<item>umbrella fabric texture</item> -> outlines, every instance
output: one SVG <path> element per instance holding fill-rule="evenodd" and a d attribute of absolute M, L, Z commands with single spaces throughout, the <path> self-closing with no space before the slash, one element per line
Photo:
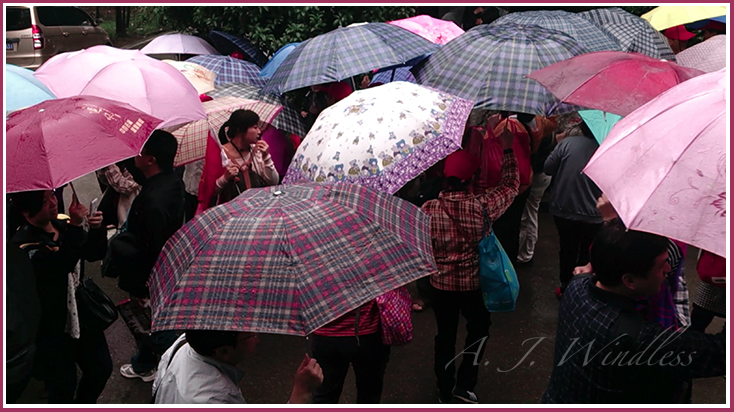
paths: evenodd
<path fill-rule="evenodd" d="M 616 123 L 623 118 L 622 116 L 598 110 L 580 110 L 578 113 L 589 128 L 593 134 L 598 143 L 601 144 Z"/>
<path fill-rule="evenodd" d="M 268 62 L 268 58 L 253 44 L 242 36 L 238 36 L 219 31 L 210 31 L 209 36 L 210 39 L 216 48 L 224 55 L 229 55 L 236 51 L 243 53 L 248 58 L 246 59 L 261 68 Z"/>
<path fill-rule="evenodd" d="M 33 71 L 13 65 L 6 64 L 4 80 L 5 82 L 5 94 L 6 114 L 13 111 L 31 106 L 50 99 L 55 99 L 56 97 L 46 86 L 33 76 Z"/>
<path fill-rule="evenodd" d="M 681 66 L 672 62 L 659 60 L 638 53 L 612 52 L 589 53 L 574 57 L 531 73 L 528 77 L 538 81 L 563 102 L 625 116 L 672 87 L 684 81 L 703 74 L 702 71 Z"/>
<path fill-rule="evenodd" d="M 162 61 L 179 70 L 194 87 L 199 94 L 204 94 L 215 89 L 214 81 L 216 76 L 213 72 L 197 64 L 185 61 L 176 61 L 167 59 Z"/>
<path fill-rule="evenodd" d="M 271 104 L 283 106 L 283 110 L 276 116 L 271 125 L 280 130 L 300 136 L 305 136 L 307 131 L 304 123 L 299 113 L 287 99 L 283 96 L 277 96 L 269 94 L 262 94 L 260 88 L 248 84 L 240 83 L 230 83 L 218 86 L 214 91 L 207 94 L 213 98 L 220 98 L 224 96 L 231 96 L 244 99 L 257 100 L 263 101 Z"/>
<path fill-rule="evenodd" d="M 589 20 L 615 37 L 624 52 L 634 52 L 644 54 L 657 59 L 663 59 L 671 61 L 676 61 L 675 55 L 671 49 L 664 35 L 651 26 L 646 20 L 627 12 L 620 8 L 614 7 L 613 8 L 595 9 L 578 13 L 578 15 Z"/>
<path fill-rule="evenodd" d="M 34 106 L 11 113 L 6 120 L 6 193 L 57 188 L 77 178 L 122 160 L 139 154 L 147 138 L 162 121 L 141 112 L 129 105 L 94 96 L 75 96 L 67 98 L 48 100 Z"/>
<path fill-rule="evenodd" d="M 143 54 L 190 54 L 199 55 L 218 54 L 217 50 L 205 40 L 196 36 L 188 35 L 179 33 L 162 35 L 157 37 L 140 50 Z"/>
<path fill-rule="evenodd" d="M 569 36 L 561 32 L 536 26 L 519 26 L 510 23 L 496 26 L 478 25 L 447 45 L 414 68 L 413 72 L 418 83 L 435 88 L 474 102 L 475 108 L 519 112 L 547 116 L 579 110 L 576 106 L 562 103 L 538 83 L 526 77 L 531 72 L 586 52 L 584 48 Z"/>
<path fill-rule="evenodd" d="M 253 85 L 262 88 L 265 84 L 265 79 L 259 77 L 260 68 L 253 63 L 227 56 L 217 55 L 200 55 L 189 58 L 185 61 L 200 65 L 215 73 L 215 87 L 227 83 L 244 83 Z"/>
<path fill-rule="evenodd" d="M 300 44 L 300 42 L 296 42 L 287 44 L 279 49 L 273 56 L 263 67 L 259 74 L 260 77 L 267 78 L 271 78 L 277 69 L 282 63 L 285 58 Z"/>
<path fill-rule="evenodd" d="M 606 195 L 628 228 L 662 235 L 726 257 L 727 224 L 726 219 L 726 160 L 728 79 L 729 75 L 725 69 L 686 81 L 672 88 L 618 122 L 583 170 Z"/>
<path fill-rule="evenodd" d="M 726 23 L 726 16 L 725 15 L 716 17 L 699 21 L 691 23 L 685 25 L 688 30 L 695 30 L 700 29 L 704 27 L 711 22 Z"/>
<path fill-rule="evenodd" d="M 121 61 L 134 60 L 157 61 L 137 50 L 130 50 L 118 49 L 113 47 L 100 45 L 79 51 L 59 54 L 50 59 L 36 70 L 34 75 L 54 93 L 58 98 L 79 95 L 81 91 L 97 73 L 110 64 Z"/>
<path fill-rule="evenodd" d="M 417 83 L 415 78 L 411 71 L 411 67 L 400 67 L 392 70 L 382 71 L 375 74 L 370 84 L 371 85 L 379 82 L 384 84 L 396 81 L 401 81 L 413 83 Z"/>
<path fill-rule="evenodd" d="M 273 119 L 281 111 L 282 107 L 255 100 L 249 100 L 226 96 L 202 103 L 208 118 L 189 123 L 175 130 L 172 134 L 178 139 L 179 144 L 174 163 L 176 167 L 205 158 L 206 152 L 206 139 L 210 132 L 216 137 L 220 128 L 229 118 L 232 112 L 239 109 L 251 110 L 258 114 L 262 122 L 271 123 Z"/>
<path fill-rule="evenodd" d="M 376 297 L 436 271 L 430 237 L 429 217 L 409 202 L 355 185 L 326 186 L 306 184 L 250 189 L 230 202 L 207 210 L 183 226 L 165 245 L 150 278 L 153 331 L 199 329 L 246 331 L 304 336 Z"/>
<path fill-rule="evenodd" d="M 574 39 L 589 52 L 609 50 L 620 50 L 620 45 L 610 33 L 574 13 L 559 10 L 555 11 L 544 10 L 542 11 L 532 11 L 511 13 L 501 17 L 490 24 L 493 25 L 500 25 L 509 23 L 520 25 L 534 25 L 549 29 L 556 30 L 565 33 Z"/>
<path fill-rule="evenodd" d="M 262 90 L 267 93 L 279 93 L 313 85 L 335 82 L 380 68 L 403 64 L 417 57 L 432 53 L 441 47 L 417 35 L 399 27 L 385 23 L 368 23 L 359 26 L 340 28 L 307 40 L 302 43 L 286 58 Z"/>
<path fill-rule="evenodd" d="M 660 6 L 640 16 L 649 22 L 657 30 L 661 31 L 673 27 L 698 21 L 726 15 L 727 11 L 727 6 L 711 6 L 691 5 L 687 6 L 679 5 L 673 6 Z"/>
<path fill-rule="evenodd" d="M 676 56 L 679 65 L 692 68 L 708 73 L 720 70 L 726 67 L 726 56 L 727 52 L 726 35 L 716 35 L 700 43 L 685 49 Z"/>
<path fill-rule="evenodd" d="M 464 30 L 451 21 L 437 19 L 427 15 L 421 15 L 388 22 L 390 24 L 401 27 L 426 39 L 433 43 L 443 45 L 464 33 Z"/>
<path fill-rule="evenodd" d="M 284 184 L 306 181 L 328 184 L 343 181 L 363 185 L 391 195 L 434 164 L 460 148 L 465 124 L 471 110 L 472 102 L 448 94 L 406 82 L 394 82 L 355 92 L 321 112 L 315 123 L 298 148 L 283 180 Z"/>
<path fill-rule="evenodd" d="M 206 118 L 206 114 L 199 98 L 199 94 L 182 73 L 170 65 L 155 59 L 148 60 L 136 60 L 120 61 L 109 65 L 98 72 L 81 91 L 79 95 L 89 95 L 101 97 L 127 103 L 144 112 L 164 120 L 160 127 L 168 127 L 182 124 Z"/>

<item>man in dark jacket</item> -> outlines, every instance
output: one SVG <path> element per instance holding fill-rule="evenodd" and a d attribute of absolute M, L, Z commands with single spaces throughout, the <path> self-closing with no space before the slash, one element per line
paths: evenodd
<path fill-rule="evenodd" d="M 142 307 L 148 305 L 149 293 L 147 285 L 148 278 L 165 243 L 182 225 L 184 218 L 184 185 L 181 179 L 173 170 L 173 163 L 177 148 L 177 141 L 174 136 L 167 132 L 156 130 L 148 140 L 141 153 L 135 159 L 135 165 L 145 177 L 140 194 L 135 199 L 131 207 L 125 229 L 133 236 L 137 251 L 137 259 L 131 259 L 127 268 L 120 276 L 119 287 L 130 293 L 131 302 Z M 154 380 L 159 356 L 174 342 L 177 336 L 174 332 L 168 331 L 153 334 L 138 341 L 138 351 L 129 364 L 122 365 L 120 372 L 124 376 L 130 378 L 140 378 L 147 382 Z"/>

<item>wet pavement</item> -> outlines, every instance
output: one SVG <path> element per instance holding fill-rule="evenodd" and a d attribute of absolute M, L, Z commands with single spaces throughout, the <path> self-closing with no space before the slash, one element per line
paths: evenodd
<path fill-rule="evenodd" d="M 480 403 L 497 404 L 537 404 L 544 393 L 552 369 L 558 302 L 554 294 L 557 283 L 557 236 L 552 218 L 548 213 L 540 213 L 540 236 L 532 266 L 517 267 L 521 288 L 515 312 L 493 314 L 487 347 L 476 390 Z M 388 404 L 429 404 L 438 402 L 433 371 L 433 339 L 436 329 L 433 313 L 430 308 L 413 315 L 414 341 L 406 345 L 392 348 L 386 374 L 382 402 Z M 246 400 L 250 403 L 278 404 L 286 402 L 290 394 L 296 369 L 306 350 L 305 338 L 276 335 L 261 335 L 257 355 L 246 364 L 246 377 L 241 385 Z M 135 352 L 134 340 L 121 319 L 105 331 L 113 362 L 113 372 L 99 400 L 100 404 L 144 404 L 149 402 L 152 384 L 122 377 L 118 370 Z M 693 403 L 720 404 L 726 403 L 726 378 L 694 379 Z M 117 280 L 100 278 L 99 263 L 88 263 L 87 271 L 116 303 L 127 298 L 126 294 L 116 287 Z M 88 204 L 94 197 L 100 197 L 99 188 L 93 176 L 89 175 L 74 182 L 81 201 Z M 42 383 L 32 380 L 19 402 L 32 404 L 45 403 Z M 695 270 L 696 249 L 688 249 L 690 258 L 686 260 L 685 271 L 691 295 L 695 292 L 698 282 Z M 340 403 L 354 403 L 356 399 L 354 376 L 350 369 Z M 465 331 L 461 322 L 457 342 L 457 353 L 461 351 L 460 344 L 464 342 Z M 722 319 L 715 319 L 708 331 L 719 331 L 723 323 Z M 70 191 L 67 187 L 65 194 L 68 200 Z"/>

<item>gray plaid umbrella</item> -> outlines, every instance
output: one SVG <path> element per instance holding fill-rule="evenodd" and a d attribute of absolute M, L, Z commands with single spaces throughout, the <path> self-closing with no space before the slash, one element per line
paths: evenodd
<path fill-rule="evenodd" d="M 543 10 L 541 11 L 532 11 L 512 13 L 503 16 L 491 23 L 494 26 L 506 24 L 508 23 L 522 25 L 534 25 L 549 29 L 560 31 L 569 35 L 590 52 L 599 51 L 617 51 L 621 50 L 620 45 L 612 35 L 596 25 L 574 13 L 559 10 L 555 11 Z"/>
<path fill-rule="evenodd" d="M 620 8 L 614 7 L 613 8 L 595 9 L 577 14 L 590 21 L 613 35 L 619 43 L 622 51 L 641 53 L 657 59 L 664 59 L 675 62 L 675 56 L 663 34 L 652 27 L 649 22 Z"/>
<path fill-rule="evenodd" d="M 214 82 L 215 86 L 233 82 L 250 84 L 262 87 L 265 83 L 264 79 L 259 76 L 260 68 L 253 63 L 228 56 L 218 55 L 198 55 L 185 60 L 188 62 L 198 64 L 215 73 L 216 75 Z"/>
<path fill-rule="evenodd" d="M 380 68 L 403 64 L 417 57 L 435 52 L 439 46 L 405 29 L 386 23 L 368 23 L 362 25 L 337 29 L 322 35 L 306 40 L 287 56 L 262 90 L 268 93 L 280 93 L 308 86 L 340 81 L 349 77 Z"/>
<path fill-rule="evenodd" d="M 218 51 L 225 55 L 229 55 L 236 51 L 240 51 L 246 56 L 247 60 L 252 62 L 261 68 L 268 62 L 268 58 L 253 44 L 242 36 L 238 36 L 219 31 L 211 31 L 209 34 L 209 38 Z"/>
<path fill-rule="evenodd" d="M 579 110 L 577 106 L 562 103 L 541 85 L 525 76 L 534 71 L 586 52 L 573 38 L 561 32 L 536 26 L 521 26 L 513 24 L 497 25 L 479 25 L 453 40 L 413 69 L 417 82 L 475 102 L 475 108 L 510 111 L 544 115 L 550 115 Z"/>
<path fill-rule="evenodd" d="M 255 100 L 259 100 L 264 102 L 283 106 L 283 110 L 276 116 L 272 124 L 275 128 L 304 137 L 307 131 L 300 115 L 290 102 L 283 96 L 279 97 L 271 94 L 262 94 L 260 88 L 252 85 L 241 83 L 230 83 L 218 86 L 215 90 L 206 94 L 215 99 L 220 97 L 227 96 Z"/>

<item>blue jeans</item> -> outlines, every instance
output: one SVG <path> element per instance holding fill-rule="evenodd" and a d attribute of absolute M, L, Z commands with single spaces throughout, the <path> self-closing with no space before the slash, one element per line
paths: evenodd
<path fill-rule="evenodd" d="M 131 359 L 132 368 L 136 373 L 141 374 L 153 370 L 158 366 L 159 358 L 176 340 L 180 335 L 175 331 L 162 331 L 160 332 L 154 332 L 142 339 L 137 340 L 138 351 Z"/>

